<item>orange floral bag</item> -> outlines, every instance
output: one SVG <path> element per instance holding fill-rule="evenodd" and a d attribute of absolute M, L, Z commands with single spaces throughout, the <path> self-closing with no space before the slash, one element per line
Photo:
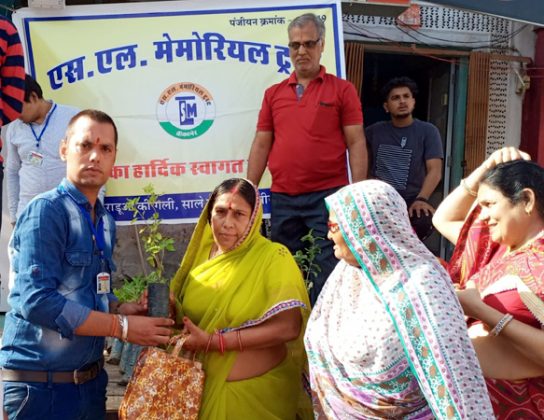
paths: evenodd
<path fill-rule="evenodd" d="M 180 338 L 171 353 L 154 347 L 144 349 L 135 367 L 133 375 L 128 385 L 119 410 L 119 420 L 135 420 L 139 419 L 152 420 L 197 420 L 200 408 L 205 378 L 201 363 L 193 359 L 189 359 L 179 356 L 185 338 Z"/>

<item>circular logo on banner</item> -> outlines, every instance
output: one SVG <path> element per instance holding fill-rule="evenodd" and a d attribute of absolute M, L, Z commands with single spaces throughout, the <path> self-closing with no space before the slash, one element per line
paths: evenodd
<path fill-rule="evenodd" d="M 200 136 L 206 132 L 213 124 L 215 116 L 215 106 L 212 95 L 202 86 L 194 83 L 186 82 L 179 82 L 171 85 L 161 93 L 157 106 L 157 115 L 159 123 L 164 130 L 169 134 L 180 139 L 192 139 Z"/>

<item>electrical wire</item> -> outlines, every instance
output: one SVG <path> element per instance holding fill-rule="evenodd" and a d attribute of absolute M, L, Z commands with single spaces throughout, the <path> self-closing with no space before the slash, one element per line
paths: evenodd
<path fill-rule="evenodd" d="M 498 35 L 496 39 L 493 43 L 487 44 L 483 45 L 493 45 L 499 43 L 507 42 L 511 40 L 529 25 L 525 24 L 524 25 L 512 32 L 504 35 Z M 431 35 L 425 33 L 420 31 L 421 30 L 410 28 L 416 32 L 420 35 L 427 38 L 440 41 L 447 42 L 453 42 L 449 39 L 446 39 Z M 481 41 L 452 41 L 459 44 L 464 44 L 468 45 L 481 43 Z"/>
<path fill-rule="evenodd" d="M 382 42 L 387 42 L 397 46 L 406 46 L 400 42 L 374 32 L 365 27 L 364 28 L 351 21 L 345 21 L 343 25 L 351 27 L 355 32 L 344 30 L 344 33 L 350 35 L 363 37 L 365 38 Z M 458 58 L 445 58 L 419 51 L 415 47 L 411 50 L 415 54 L 435 60 L 450 63 L 456 65 L 462 65 L 463 63 Z M 499 47 L 492 43 L 485 43 L 487 44 L 476 45 L 472 45 L 471 50 L 488 49 L 493 49 L 502 52 L 507 51 L 511 51 L 515 52 L 519 55 L 521 55 L 517 49 L 509 47 Z M 434 48 L 437 46 L 435 45 L 429 44 L 418 38 L 405 30 L 399 24 L 396 28 L 403 33 L 419 43 L 427 47 Z M 508 39 L 511 39 L 524 29 L 529 25 L 524 25 L 508 35 Z M 464 42 L 460 40 L 459 44 L 463 45 L 473 43 L 470 41 Z M 450 40 L 447 40 L 436 37 L 428 37 L 450 42 Z M 416 33 L 426 35 L 421 32 L 416 30 Z"/>
<path fill-rule="evenodd" d="M 14 11 L 15 13 L 16 9 L 7 5 L 3 4 L 0 3 L 0 8 L 8 11 L 13 13 Z"/>
<path fill-rule="evenodd" d="M 403 44 L 397 41 L 377 34 L 367 29 L 368 28 L 363 29 L 358 26 L 348 22 L 351 26 L 355 26 L 354 29 L 359 32 L 351 32 L 344 30 L 345 34 L 357 36 L 362 36 L 366 38 L 380 41 L 384 42 L 388 42 L 397 46 L 403 46 Z M 460 63 L 459 59 L 451 58 L 446 58 L 438 57 L 434 55 L 421 52 L 415 48 L 412 49 L 413 53 L 421 56 L 427 57 L 439 61 L 446 62 L 458 65 Z"/>
<path fill-rule="evenodd" d="M 363 29 L 363 28 L 350 21 L 343 22 L 352 28 L 357 32 L 352 32 L 344 30 L 344 33 L 348 35 L 358 36 L 373 40 L 390 43 L 396 46 L 407 46 L 400 42 L 378 34 L 369 30 L 367 27 Z M 458 66 L 467 65 L 467 62 L 463 62 L 457 58 L 444 58 L 418 51 L 417 48 L 413 48 L 411 53 L 424 57 L 438 61 L 445 62 Z M 475 50 L 483 48 L 491 48 L 504 51 L 507 50 L 514 51 L 521 55 L 517 49 L 511 48 L 493 48 L 493 44 L 486 44 L 483 46 L 473 46 L 472 50 Z M 433 45 L 427 44 L 416 37 L 397 27 L 399 30 L 418 42 L 428 47 L 436 47 Z M 523 30 L 527 25 L 524 26 L 515 31 L 510 34 L 508 39 L 511 39 Z M 544 79 L 544 75 L 530 75 L 531 79 Z M 508 67 L 509 71 L 515 70 L 513 64 L 509 64 Z M 528 68 L 525 70 L 531 70 L 544 69 L 543 67 L 534 68 Z M 471 42 L 461 42 L 461 44 L 468 44 Z M 440 38 L 436 38 L 434 39 L 441 40 Z M 450 42 L 452 41 L 441 39 Z M 415 31 L 421 34 L 421 32 Z"/>
<path fill-rule="evenodd" d="M 380 36 L 376 34 L 371 31 L 365 30 L 369 33 L 360 33 L 365 31 L 358 30 L 360 32 L 350 32 L 344 30 L 345 34 L 357 36 L 362 36 L 368 39 L 378 40 L 384 42 L 388 42 L 397 46 L 404 46 L 397 41 L 384 37 Z M 411 50 L 414 54 L 432 59 L 439 61 L 451 63 L 457 65 L 461 64 L 460 63 L 459 59 L 438 57 L 434 55 L 421 52 L 415 48 Z"/>
<path fill-rule="evenodd" d="M 482 43 L 482 41 L 454 41 L 427 34 L 417 29 L 410 28 L 412 31 L 423 37 L 438 41 L 452 43 L 456 45 L 470 46 L 473 49 L 480 49 L 485 48 L 513 51 L 518 52 L 517 48 L 505 47 L 499 44 L 505 43 L 511 40 L 528 26 L 526 23 L 519 28 L 508 34 L 500 35 L 493 40 L 493 42 L 486 43 Z M 432 45 L 415 36 L 406 30 L 407 26 L 400 24 L 391 27 L 393 27 L 411 38 L 421 44 L 431 47 Z M 347 23 L 351 26 L 359 29 L 358 25 L 350 21 L 346 21 L 343 23 Z M 380 37 L 386 39 L 388 38 L 382 37 Z M 395 41 L 389 40 L 391 42 Z M 369 37 L 372 38 L 376 37 Z"/>
<path fill-rule="evenodd" d="M 516 51 L 518 50 L 510 47 L 504 47 L 499 45 L 507 40 L 496 41 L 489 43 L 483 43 L 479 40 L 480 45 L 471 45 L 477 41 L 453 41 L 427 35 L 420 31 L 414 29 L 413 31 L 422 36 L 433 39 L 438 40 L 445 42 L 452 43 L 452 42 L 456 45 L 469 46 L 473 49 L 481 49 L 486 48 L 503 50 Z M 400 31 L 411 38 L 425 45 L 430 46 L 430 45 L 407 31 L 400 25 L 396 27 Z M 508 41 L 517 35 L 520 31 L 515 31 L 509 35 Z"/>

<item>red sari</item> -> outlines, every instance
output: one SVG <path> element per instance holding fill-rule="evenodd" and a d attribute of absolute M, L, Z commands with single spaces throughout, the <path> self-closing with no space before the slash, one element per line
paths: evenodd
<path fill-rule="evenodd" d="M 461 231 L 459 239 L 448 267 L 449 272 L 454 282 L 463 287 L 467 280 L 473 280 L 480 292 L 485 303 L 504 313 L 511 313 L 517 320 L 542 330 L 544 322 L 544 236 L 540 235 L 530 243 L 505 256 L 505 248 L 492 241 L 486 224 L 477 219 L 481 208 L 477 206 L 470 214 Z M 513 381 L 485 378 L 495 415 L 499 419 L 544 419 L 544 377 Z"/>

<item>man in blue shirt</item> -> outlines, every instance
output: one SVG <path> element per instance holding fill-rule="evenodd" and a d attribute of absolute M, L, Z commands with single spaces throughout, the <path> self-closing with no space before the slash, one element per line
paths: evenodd
<path fill-rule="evenodd" d="M 105 413 L 107 375 L 103 369 L 104 337 L 113 336 L 142 345 L 167 344 L 173 323 L 170 319 L 141 317 L 145 307 L 135 303 L 118 304 L 111 293 L 112 253 L 115 241 L 115 223 L 96 196 L 108 178 L 115 161 L 117 145 L 117 131 L 113 120 L 102 111 L 86 110 L 75 115 L 71 120 L 60 148 L 61 158 L 67 162 L 66 176 L 57 188 L 40 195 L 27 206 L 18 219 L 9 249 L 14 282 L 9 299 L 11 309 L 6 316 L 0 360 L 4 391 L 4 409 L 10 419 L 40 418 L 49 419 L 104 419 Z"/>

